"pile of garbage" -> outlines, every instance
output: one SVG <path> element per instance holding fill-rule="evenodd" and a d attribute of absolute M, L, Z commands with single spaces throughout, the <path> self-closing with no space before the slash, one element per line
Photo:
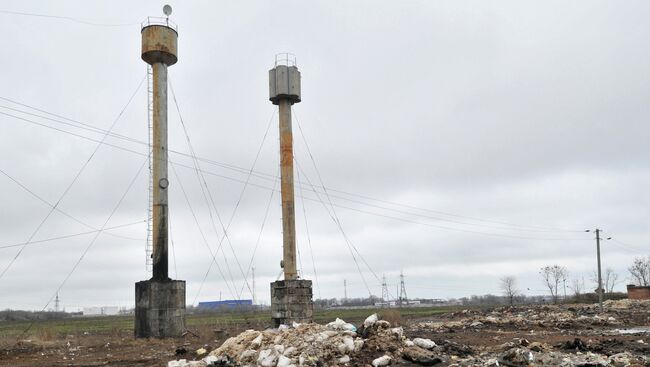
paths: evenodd
<path fill-rule="evenodd" d="M 620 299 L 622 300 L 607 300 L 603 302 L 603 307 L 605 311 L 627 310 L 628 309 L 641 310 L 650 311 L 650 300 Z M 598 307 L 597 303 L 587 307 L 594 308 Z"/>
<path fill-rule="evenodd" d="M 579 339 L 553 347 L 545 343 L 533 342 L 523 339 L 489 348 L 481 347 L 472 348 L 445 340 L 437 342 L 424 338 L 407 339 L 401 326 L 396 329 L 373 313 L 358 330 L 355 326 L 339 319 L 326 325 L 313 324 L 299 324 L 261 331 L 249 330 L 229 339 L 203 359 L 197 361 L 177 360 L 168 362 L 167 367 L 197 367 L 220 366 L 224 367 L 245 366 L 269 367 L 364 366 L 381 367 L 409 362 L 413 365 L 461 367 L 534 366 L 591 367 L 636 367 L 650 366 L 650 357 L 626 352 L 607 355 L 592 352 L 587 344 Z"/>
<path fill-rule="evenodd" d="M 591 353 L 586 353 L 570 354 L 558 352 L 539 353 L 531 351 L 525 348 L 516 348 L 502 353 L 495 357 L 489 355 L 465 358 L 461 360 L 456 360 L 447 366 L 462 367 L 474 367 L 483 366 L 487 367 L 508 366 L 512 367 L 537 366 L 585 367 L 637 367 L 650 366 L 648 358 L 643 356 L 635 356 L 628 353 L 623 353 L 607 356 Z"/>
<path fill-rule="evenodd" d="M 471 356 L 461 357 L 451 356 L 449 366 L 466 367 L 486 366 L 490 367 L 503 366 L 517 367 L 532 366 L 593 367 L 639 367 L 650 366 L 650 358 L 645 355 L 637 355 L 627 352 L 616 353 L 609 356 L 591 352 L 583 349 L 567 351 L 564 345 L 559 351 L 544 343 L 529 343 L 524 339 L 518 344 L 506 343 L 488 352 L 481 352 Z"/>
<path fill-rule="evenodd" d="M 392 327 L 389 322 L 380 319 L 376 313 L 367 318 L 359 328 L 340 319 L 325 325 L 312 323 L 304 324 L 282 325 L 276 329 L 268 329 L 263 331 L 247 330 L 237 336 L 227 339 L 223 344 L 200 361 L 177 360 L 168 362 L 168 367 L 246 366 L 276 367 L 370 365 L 374 367 L 388 366 L 396 360 L 403 358 L 424 365 L 433 365 L 441 361 L 429 351 L 437 345 L 429 339 L 419 338 L 412 340 L 405 339 L 402 327 Z"/>
<path fill-rule="evenodd" d="M 611 316 L 591 315 L 575 315 L 574 313 L 560 310 L 544 311 L 530 309 L 528 310 L 520 310 L 508 312 L 501 312 L 495 311 L 488 314 L 476 314 L 475 311 L 463 311 L 467 316 L 456 320 L 441 322 L 427 322 L 419 323 L 418 327 L 423 328 L 427 328 L 439 333 L 450 332 L 460 329 L 466 329 L 470 328 L 479 329 L 491 326 L 503 328 L 511 327 L 518 329 L 530 329 L 531 327 L 568 329 L 569 328 L 583 328 L 595 326 L 617 326 L 622 323 L 616 318 Z"/>
<path fill-rule="evenodd" d="M 594 306 L 550 306 L 519 308 L 504 308 L 500 311 L 485 312 L 477 311 L 463 311 L 452 314 L 450 321 L 417 323 L 405 330 L 409 335 L 430 336 L 440 336 L 434 340 L 423 338 L 408 338 L 403 327 L 395 327 L 375 314 L 371 315 L 358 327 L 339 319 L 324 325 L 314 323 L 286 325 L 262 331 L 249 330 L 229 339 L 202 359 L 194 361 L 180 360 L 170 361 L 167 367 L 206 367 L 211 366 L 234 367 L 311 367 L 350 366 L 379 367 L 393 365 L 408 365 L 468 367 L 481 366 L 506 366 L 621 367 L 650 366 L 650 348 L 644 339 L 632 340 L 624 344 L 614 339 L 589 339 L 585 341 L 578 338 L 552 346 L 544 342 L 530 342 L 522 337 L 500 345 L 477 345 L 469 346 L 447 340 L 437 333 L 469 328 L 470 332 L 491 325 L 505 328 L 508 324 L 527 329 L 533 325 L 560 328 L 565 324 L 573 327 L 586 328 L 590 325 L 615 326 L 622 323 L 617 319 L 636 309 L 650 316 L 650 302 L 614 301 L 606 303 L 604 313 Z"/>
<path fill-rule="evenodd" d="M 532 308 L 524 307 L 502 307 L 489 312 L 485 312 L 474 310 L 463 310 L 452 314 L 451 319 L 443 322 L 430 321 L 419 323 L 416 327 L 430 330 L 437 333 L 453 332 L 462 329 L 480 329 L 492 326 L 500 328 L 510 328 L 524 330 L 535 328 L 576 329 L 598 327 L 617 327 L 625 323 L 632 318 L 633 314 L 641 312 L 650 312 L 650 301 L 644 300 L 631 300 L 626 299 L 614 301 L 610 300 L 603 302 L 603 312 L 599 311 L 599 305 L 574 306 L 568 305 L 557 306 L 553 305 Z"/>

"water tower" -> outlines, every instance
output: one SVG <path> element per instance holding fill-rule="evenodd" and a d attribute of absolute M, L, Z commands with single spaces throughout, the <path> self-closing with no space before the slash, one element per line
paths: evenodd
<path fill-rule="evenodd" d="M 275 65 L 269 72 L 270 101 L 279 107 L 279 115 L 281 178 L 282 221 L 283 233 L 283 258 L 281 265 L 285 279 L 271 283 L 271 306 L 272 318 L 276 326 L 283 324 L 311 322 L 313 313 L 312 288 L 311 280 L 299 279 L 296 262 L 295 209 L 294 194 L 293 161 L 293 145 L 291 111 L 292 105 L 301 101 L 300 74 L 296 65 L 295 55 L 287 54 L 278 54 L 276 58 Z"/>
<path fill-rule="evenodd" d="M 152 258 L 153 270 L 151 279 L 137 282 L 135 286 L 135 336 L 139 338 L 156 337 L 180 337 L 185 330 L 185 281 L 170 279 L 168 275 L 168 195 L 169 181 L 168 177 L 167 112 L 167 68 L 177 62 L 177 28 L 168 18 L 171 13 L 171 7 L 167 4 L 163 9 L 166 17 L 162 18 L 149 17 L 142 25 L 141 31 L 142 43 L 142 59 L 151 65 L 153 78 L 152 158 L 152 227 L 153 245 Z"/>

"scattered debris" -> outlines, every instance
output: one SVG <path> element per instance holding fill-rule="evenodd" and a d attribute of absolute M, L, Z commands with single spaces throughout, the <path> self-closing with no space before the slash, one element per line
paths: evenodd
<path fill-rule="evenodd" d="M 313 324 L 299 324 L 261 331 L 249 330 L 227 340 L 201 361 L 172 361 L 168 367 L 229 366 L 294 367 L 339 366 L 369 366 L 377 367 L 409 363 L 425 366 L 455 366 L 459 367 L 482 366 L 566 366 L 597 367 L 650 366 L 650 359 L 647 352 L 650 347 L 642 340 L 634 340 L 627 344 L 637 345 L 639 354 L 632 350 L 615 351 L 615 341 L 601 340 L 597 342 L 576 337 L 553 345 L 543 342 L 520 337 L 501 344 L 470 347 L 453 341 L 420 337 L 409 339 L 407 335 L 443 335 L 454 330 L 465 330 L 476 333 L 474 329 L 481 328 L 481 332 L 498 328 L 493 340 L 499 340 L 498 331 L 518 328 L 534 339 L 536 330 L 552 329 L 562 334 L 560 326 L 569 326 L 582 330 L 594 325 L 615 326 L 630 319 L 619 302 L 608 302 L 605 313 L 601 315 L 595 306 L 563 308 L 559 306 L 532 306 L 521 309 L 509 308 L 487 312 L 475 311 L 462 311 L 451 315 L 450 320 L 438 322 L 419 322 L 407 328 L 395 327 L 375 314 L 368 316 L 357 331 L 356 326 L 339 319 L 325 325 Z M 625 305 L 637 307 L 638 303 L 626 301 Z"/>
<path fill-rule="evenodd" d="M 366 318 L 363 324 L 364 327 L 367 328 L 371 326 L 378 321 L 378 316 L 376 313 L 371 315 L 367 318 Z"/>
<path fill-rule="evenodd" d="M 577 352 L 583 352 L 588 350 L 588 349 L 585 343 L 579 338 L 576 338 L 572 341 L 568 341 L 561 345 L 563 349 L 574 350 Z"/>
<path fill-rule="evenodd" d="M 558 366 L 563 367 L 650 367 L 650 346 L 647 329 L 650 324 L 650 301 L 605 301 L 603 312 L 595 305 L 535 305 L 468 310 L 433 314 L 427 318 L 403 318 L 398 328 L 374 314 L 350 323 L 338 318 L 325 325 L 311 324 L 294 324 L 261 331 L 247 330 L 241 324 L 235 327 L 223 326 L 223 333 L 215 333 L 214 325 L 203 325 L 200 341 L 188 336 L 170 345 L 168 340 L 134 340 L 129 333 L 108 336 L 94 330 L 87 336 L 82 328 L 74 335 L 62 334 L 58 340 L 39 340 L 38 336 L 29 336 L 29 340 L 13 340 L 0 349 L 0 365 L 34 366 L 39 367 L 58 365 L 151 365 L 177 367 L 316 367 L 374 367 L 373 362 L 391 367 L 407 366 L 468 367 Z M 251 327 L 264 328 L 264 323 L 247 323 Z"/>
<path fill-rule="evenodd" d="M 427 366 L 434 366 L 439 364 L 444 361 L 440 358 L 435 356 L 432 352 L 425 350 L 415 347 L 417 348 L 405 348 L 402 357 L 406 360 L 420 365 Z"/>
<path fill-rule="evenodd" d="M 429 350 L 433 349 L 436 345 L 435 342 L 431 341 L 430 339 L 418 338 L 414 338 L 412 341 L 415 345 L 425 349 Z"/>
<path fill-rule="evenodd" d="M 373 367 L 377 367 L 388 366 L 391 362 L 392 358 L 390 356 L 386 355 L 383 356 L 378 358 L 377 358 L 372 361 L 372 365 Z"/>

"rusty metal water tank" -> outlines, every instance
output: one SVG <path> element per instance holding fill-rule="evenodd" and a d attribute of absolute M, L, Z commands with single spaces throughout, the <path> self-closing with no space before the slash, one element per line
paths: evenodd
<path fill-rule="evenodd" d="M 169 66 L 177 63 L 177 43 L 178 33 L 175 24 L 170 21 L 166 18 L 149 17 L 142 25 L 141 33 L 142 37 L 142 59 L 147 63 L 152 64 L 160 62 Z"/>

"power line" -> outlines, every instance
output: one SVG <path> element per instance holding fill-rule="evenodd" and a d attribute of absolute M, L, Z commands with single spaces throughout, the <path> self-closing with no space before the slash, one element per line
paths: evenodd
<path fill-rule="evenodd" d="M 571 232 L 577 233 L 578 232 L 582 232 L 582 230 L 572 229 L 566 229 L 554 227 L 534 226 L 517 224 L 503 221 L 489 220 L 446 212 L 442 211 L 416 207 L 416 206 L 402 204 L 375 198 L 369 196 L 351 193 L 340 190 L 336 190 L 331 188 L 326 188 L 321 181 L 321 186 L 316 186 L 320 189 L 332 191 L 341 193 L 362 198 L 369 200 L 376 201 L 397 206 L 419 210 L 438 214 L 488 223 L 498 224 L 521 228 L 520 230 L 524 230 L 523 228 L 527 228 L 534 231 Z M 298 124 L 300 132 L 305 141 L 304 134 L 298 122 Z M 297 114 L 293 112 L 293 113 L 297 120 Z M 308 153 L 311 154 L 307 146 Z"/>
<path fill-rule="evenodd" d="M 171 217 L 168 212 L 168 214 L 169 234 L 171 246 L 173 261 L 174 265 L 175 279 L 178 279 L 177 267 L 177 263 L 175 253 L 175 248 L 173 236 L 172 227 Z"/>
<path fill-rule="evenodd" d="M 378 205 L 372 204 L 338 195 L 328 194 L 332 197 L 364 205 L 386 210 L 394 211 L 404 214 L 429 218 L 453 223 L 497 229 L 531 232 L 565 232 L 572 233 L 583 232 L 580 230 L 573 230 L 555 227 L 524 225 L 501 221 L 489 220 L 420 207 L 412 206 L 367 196 L 315 185 L 313 189 L 326 190 L 377 202 L 409 209 L 427 212 L 439 215 L 448 216 L 486 223 L 498 224 L 499 226 L 484 224 L 471 223 L 445 218 L 436 217 L 418 213 L 414 213 Z M 178 151 L 170 150 L 170 152 L 195 159 L 224 168 L 266 180 L 272 180 L 276 179 L 272 175 L 259 172 L 255 172 L 249 169 L 204 158 L 191 154 L 183 153 Z M 33 114 L 22 111 L 21 112 L 47 119 L 55 122 L 64 123 L 76 127 L 98 133 L 103 131 L 97 127 L 42 110 L 4 97 L 0 97 L 2 99 L 10 102 L 64 119 L 85 126 L 81 127 L 42 116 Z M 120 139 L 139 144 L 147 145 L 147 143 L 139 140 L 122 135 L 110 133 L 110 136 Z M 51 126 L 39 124 L 42 126 L 52 128 Z M 13 117 L 18 117 L 8 114 L 4 114 Z M 88 139 L 86 136 L 77 136 Z M 15 111 L 20 110 L 11 109 Z"/>
<path fill-rule="evenodd" d="M 471 220 L 480 222 L 498 224 L 503 226 L 485 225 L 448 219 L 403 211 L 373 204 L 365 203 L 361 201 L 344 198 L 345 197 L 329 194 L 333 197 L 373 207 L 394 211 L 405 214 L 439 220 L 447 222 L 489 228 L 528 232 L 556 232 L 579 233 L 583 231 L 579 230 L 573 230 L 560 228 L 524 225 L 515 224 L 507 222 L 483 219 L 440 211 L 431 209 L 418 207 L 370 197 L 365 195 L 355 194 L 339 190 L 317 186 L 316 188 L 341 193 L 348 195 L 401 207 L 443 215 Z"/>
<path fill-rule="evenodd" d="M 0 105 L 0 108 L 11 111 L 30 116 L 35 117 L 71 127 L 102 135 L 107 135 L 119 139 L 139 144 L 145 143 L 137 139 L 120 134 L 101 129 L 89 124 L 81 122 L 58 115 L 39 109 L 35 108 L 1 97 L 0 99 L 6 100 L 19 105 L 31 108 L 42 113 L 48 114 L 67 121 L 62 121 L 58 119 L 34 113 L 11 107 Z"/>
<path fill-rule="evenodd" d="M 227 227 L 224 224 L 218 211 L 211 192 L 205 178 L 200 170 L 200 165 L 196 157 L 195 151 L 192 144 L 183 118 L 181 114 L 173 86 L 170 79 L 169 83 L 172 96 L 190 151 L 195 165 L 197 176 L 200 185 L 202 180 L 220 224 L 224 234 L 219 244 L 219 248 L 222 248 L 223 237 L 227 240 L 233 256 L 242 276 L 244 277 L 243 281 L 253 296 L 253 293 L 232 245 L 228 232 L 230 226 L 242 199 L 252 172 L 258 159 L 270 127 L 270 120 L 259 148 L 249 174 L 233 211 Z M 218 236 L 214 222 L 210 211 L 210 215 L 215 232 Z M 205 193 L 202 188 L 202 190 L 205 199 Z M 210 210 L 210 205 L 208 202 L 208 209 Z M 238 298 L 240 298 L 242 294 L 238 294 Z M 226 259 L 225 252 L 224 254 L 224 259 Z"/>
<path fill-rule="evenodd" d="M 358 249 L 350 240 L 344 230 L 340 221 L 340 219 L 336 213 L 335 209 L 329 194 L 326 189 L 321 175 L 316 164 L 315 159 L 312 154 L 303 131 L 300 123 L 296 117 L 296 122 L 298 126 L 299 130 L 307 151 L 309 157 L 313 165 L 320 183 L 324 190 L 325 195 L 328 200 L 332 209 L 333 218 L 344 238 L 349 247 L 355 250 L 355 251 L 359 257 L 364 263 L 374 277 L 379 281 L 379 278 L 372 268 L 365 259 Z"/>
<path fill-rule="evenodd" d="M 274 181 L 274 186 L 269 197 L 268 203 L 267 203 L 264 216 L 262 222 L 253 251 L 249 264 L 247 269 L 253 269 L 252 267 L 258 247 L 260 243 L 262 235 L 268 216 L 271 205 L 273 201 L 273 197 L 276 191 L 275 190 L 278 180 Z M 246 276 L 247 278 L 250 270 L 247 270 Z M 243 293 L 243 286 L 241 291 Z M 278 169 L 279 171 L 279 166 Z"/>
<path fill-rule="evenodd" d="M 134 222 L 111 227 L 106 228 L 102 230 L 100 229 L 96 229 L 89 231 L 82 232 L 43 239 L 41 240 L 36 240 L 29 242 L 23 242 L 14 244 L 6 245 L 0 245 L 0 249 L 8 248 L 17 247 L 25 245 L 31 245 L 53 241 L 81 236 L 91 234 L 98 232 L 107 232 L 105 231 L 131 226 L 137 224 L 141 224 L 146 221 L 138 221 Z M 142 239 L 132 239 L 139 241 Z"/>
<path fill-rule="evenodd" d="M 70 190 L 84 171 L 106 139 L 107 135 L 106 133 L 96 146 L 91 154 L 78 171 L 72 180 L 60 196 L 55 204 L 51 208 L 32 233 L 27 241 L 19 250 L 14 257 L 3 270 L 0 274 L 0 280 L 22 253 L 27 245 L 36 235 Z M 114 127 L 130 104 L 144 82 L 145 78 L 143 78 L 138 85 L 136 89 L 130 97 L 125 105 L 112 123 L 108 131 L 110 132 Z"/>
<path fill-rule="evenodd" d="M 425 223 L 387 215 L 367 211 L 338 204 L 332 204 L 336 207 L 342 208 L 372 215 L 414 224 L 423 225 L 440 229 L 498 237 L 518 239 L 541 240 L 576 240 L 571 238 L 559 238 L 537 237 L 509 235 L 468 230 Z M 101 142 L 95 139 L 46 125 L 20 117 L 0 112 L 0 115 L 6 115 L 21 120 L 51 129 L 88 140 L 95 142 Z M 199 169 L 200 172 L 228 180 L 240 183 L 245 183 L 246 181 L 205 170 Z M 142 156 L 147 156 L 148 154 L 140 152 L 109 143 L 104 142 L 103 145 L 118 149 Z M 263 189 L 268 190 L 271 189 L 267 186 L 249 182 L 247 185 Z M 170 160 L 170 163 L 174 163 L 180 167 L 194 170 L 197 168 L 180 163 L 177 163 Z M 311 190 L 317 197 L 320 192 L 316 190 L 315 185 L 311 185 Z M 319 200 L 305 197 L 304 199 L 317 202 Z M 185 155 L 183 152 L 179 154 Z M 332 194 L 330 197 L 334 197 Z"/>
<path fill-rule="evenodd" d="M 320 288 L 316 268 L 311 240 L 309 231 L 309 227 L 308 223 L 305 203 L 303 197 L 302 188 L 303 187 L 299 185 L 300 194 L 304 220 L 305 222 L 305 230 L 307 237 L 309 250 L 315 278 L 316 286 L 319 298 L 321 298 Z M 295 171 L 299 182 L 300 180 L 300 170 Z"/>
<path fill-rule="evenodd" d="M 192 161 L 201 192 L 205 203 L 208 208 L 209 218 L 210 216 L 210 223 L 218 239 L 219 235 L 216 227 L 212 210 L 214 210 L 223 228 L 223 224 L 221 218 L 212 198 L 211 192 L 204 178 L 200 172 L 200 166 L 196 159 L 196 155 L 180 111 L 171 82 L 169 82 L 170 89 L 172 93 L 173 100 L 175 104 L 184 133 L 186 141 L 190 150 Z M 216 251 L 217 254 L 221 250 L 224 257 L 224 263 L 234 289 L 236 291 L 237 287 L 224 250 L 220 243 Z M 209 195 L 211 200 L 207 200 Z M 227 235 L 225 231 L 223 235 Z M 237 299 L 240 299 L 237 294 Z"/>
<path fill-rule="evenodd" d="M 632 254 L 638 254 L 643 253 L 643 251 L 634 249 L 623 244 L 612 239 L 612 245 L 618 248 L 626 251 Z"/>
<path fill-rule="evenodd" d="M 347 246 L 353 260 L 356 266 L 360 276 L 369 294 L 372 295 L 372 293 L 359 264 L 347 238 L 346 234 L 341 230 L 340 226 L 335 217 L 321 198 L 318 192 L 316 195 L 320 202 L 323 206 L 330 217 L 338 227 L 341 231 L 345 240 L 344 242 Z M 298 170 L 301 170 L 301 167 L 296 158 L 294 156 L 294 161 Z M 312 184 L 311 183 L 308 177 L 306 177 L 303 170 L 303 175 L 307 179 L 308 183 Z"/>
<path fill-rule="evenodd" d="M 408 297 L 406 291 L 404 277 L 403 271 L 401 272 L 400 273 L 400 289 L 398 299 L 400 305 L 404 303 L 408 303 Z"/>
<path fill-rule="evenodd" d="M 111 212 L 102 225 L 100 229 L 86 247 L 79 258 L 66 276 L 57 288 L 53 295 L 44 306 L 41 312 L 45 310 L 53 300 L 54 295 L 58 294 L 83 260 L 86 255 L 95 243 L 100 233 L 104 230 L 111 219 L 136 181 L 148 161 L 146 159 L 142 164 L 129 184 L 127 188 L 114 207 Z M 24 330 L 23 335 L 29 331 L 33 325 L 35 321 L 32 321 L 26 329 Z"/>
<path fill-rule="evenodd" d="M 619 247 L 627 249 L 629 251 L 637 253 L 644 253 L 648 250 L 643 250 L 639 247 L 623 242 L 612 236 L 607 236 L 609 240 L 613 241 L 619 245 Z"/>
<path fill-rule="evenodd" d="M 90 229 L 97 230 L 95 227 L 75 217 L 55 206 L 51 203 L 37 194 L 17 179 L 9 174 L 0 168 L 0 172 L 21 188 L 27 192 L 40 201 L 44 203 L 50 207 L 55 209 L 56 211 L 70 219 Z M 109 235 L 120 238 L 132 240 L 139 240 L 141 239 L 115 234 L 106 233 Z"/>
<path fill-rule="evenodd" d="M 191 214 L 202 238 L 205 245 L 209 251 L 212 258 L 212 261 L 210 265 L 215 264 L 229 291 L 234 298 L 235 295 L 230 286 L 227 279 L 224 275 L 219 265 L 216 260 L 215 253 L 213 253 L 211 248 L 203 231 L 198 221 L 198 219 L 191 205 L 189 198 L 180 178 L 176 171 L 175 165 L 170 161 L 170 166 L 179 185 L 186 201 Z M 196 298 L 193 303 L 194 305 Z M 218 255 L 218 250 L 216 254 Z"/>
<path fill-rule="evenodd" d="M 388 286 L 386 282 L 386 278 L 384 274 L 382 277 L 382 285 L 381 283 L 382 289 L 382 297 L 381 295 L 382 302 L 388 303 L 390 299 L 389 291 L 388 290 Z"/>
<path fill-rule="evenodd" d="M 338 204 L 333 204 L 334 206 L 359 212 L 415 224 L 428 226 L 445 230 L 457 231 L 476 234 L 517 239 L 544 240 L 575 240 L 571 238 L 556 238 L 510 235 L 495 233 L 483 232 L 419 222 L 412 220 L 367 211 Z M 99 141 L 85 136 L 32 121 L 24 118 L 0 112 L 1 115 L 4 115 L 58 131 L 95 142 Z M 235 182 L 244 183 L 248 182 L 247 186 L 252 186 L 269 190 L 268 186 L 252 183 L 248 179 L 246 181 L 205 170 L 199 168 L 199 172 L 208 174 Z M 396 211 L 393 209 L 366 203 L 329 194 L 329 198 L 334 197 L 364 205 L 377 207 L 382 209 Z M 126 151 L 140 155 L 144 155 L 144 153 L 139 152 L 116 145 L 104 142 L 103 145 Z M 439 219 L 413 213 L 406 213 L 404 214 L 434 219 Z M 310 191 L 317 195 L 320 191 L 317 190 L 315 185 L 311 185 Z M 196 168 L 179 163 L 175 163 L 179 166 L 195 170 Z M 207 160 L 196 157 L 197 160 L 205 161 L 211 164 L 217 164 L 213 161 Z M 259 174 L 251 173 L 249 169 L 247 173 L 252 176 L 261 177 Z M 222 168 L 234 169 L 226 165 L 220 165 Z M 184 153 L 169 151 L 186 156 L 191 156 Z M 339 191 L 320 186 L 325 190 Z M 318 201 L 317 199 L 305 198 L 307 200 Z M 418 208 L 422 211 L 427 209 Z M 514 228 L 510 230 L 518 230 Z M 500 228 L 504 230 L 507 228 Z"/>
<path fill-rule="evenodd" d="M 477 231 L 451 227 L 438 225 L 391 216 L 350 207 L 338 204 L 333 204 L 333 206 L 359 212 L 389 219 L 391 219 L 408 223 L 421 225 L 439 229 L 482 235 L 487 236 L 516 239 L 536 240 L 557 241 L 584 241 L 588 239 L 576 238 L 544 237 L 537 237 L 513 235 Z M 306 199 L 310 201 L 314 199 Z"/>
<path fill-rule="evenodd" d="M 30 17 L 35 17 L 52 19 L 69 21 L 81 24 L 93 26 L 110 27 L 122 27 L 138 25 L 141 23 L 104 23 L 83 19 L 67 16 L 63 16 L 46 14 L 42 14 L 25 12 L 5 10 L 0 10 L 0 13 L 5 14 L 12 15 L 16 15 Z"/>

